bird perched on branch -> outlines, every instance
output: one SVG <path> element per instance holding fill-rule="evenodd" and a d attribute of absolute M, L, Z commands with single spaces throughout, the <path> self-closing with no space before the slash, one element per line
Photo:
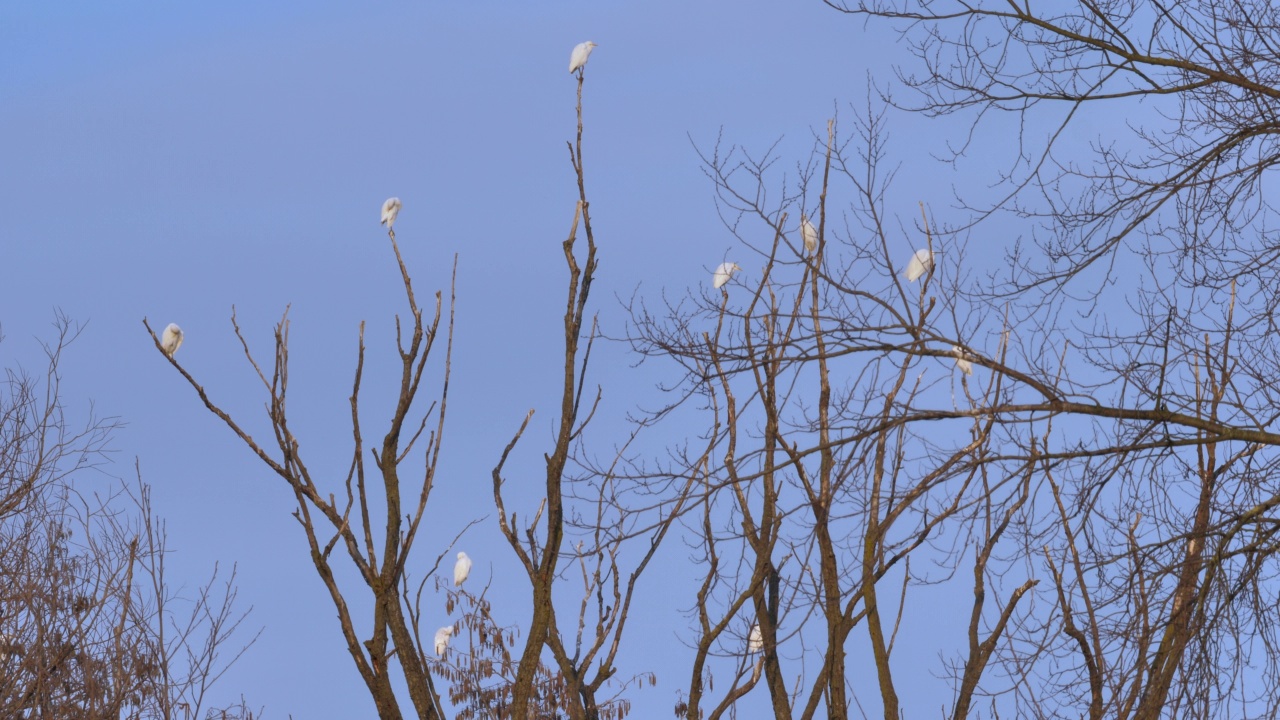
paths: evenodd
<path fill-rule="evenodd" d="M 909 262 L 905 272 L 905 275 L 908 281 L 914 282 L 923 275 L 932 271 L 934 267 L 934 257 L 935 253 L 927 249 L 917 250 Z"/>
<path fill-rule="evenodd" d="M 184 339 L 184 334 L 180 327 L 174 323 L 170 323 L 165 329 L 162 334 L 161 341 L 161 348 L 167 357 L 172 358 L 181 345 Z"/>
<path fill-rule="evenodd" d="M 806 216 L 802 215 L 801 232 L 804 244 L 805 250 L 810 253 L 815 252 L 818 246 L 818 231 Z"/>
<path fill-rule="evenodd" d="M 397 197 L 391 197 L 384 202 L 381 212 L 381 224 L 385 225 L 391 230 L 402 206 L 401 200 Z"/>
<path fill-rule="evenodd" d="M 457 553 L 457 560 L 454 570 L 454 582 L 455 586 L 459 586 L 463 584 L 468 577 L 472 566 L 472 562 L 468 555 L 464 552 Z"/>
<path fill-rule="evenodd" d="M 434 639 L 434 650 L 438 657 L 443 657 L 447 649 L 451 637 L 453 633 L 453 626 L 446 626 L 437 630 Z"/>
<path fill-rule="evenodd" d="M 729 281 L 734 273 L 742 269 L 735 263 L 726 262 L 717 267 L 713 274 L 713 287 L 719 289 Z"/>
<path fill-rule="evenodd" d="M 590 54 L 597 44 L 591 41 L 587 41 L 576 45 L 572 52 L 569 67 L 569 72 L 572 73 L 585 67 Z"/>

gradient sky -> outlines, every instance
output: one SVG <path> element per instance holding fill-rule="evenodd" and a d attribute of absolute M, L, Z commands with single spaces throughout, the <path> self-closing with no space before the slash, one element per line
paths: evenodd
<path fill-rule="evenodd" d="M 283 2 L 162 3 L 9 2 L 0 7 L 0 295 L 0 365 L 40 368 L 39 347 L 58 309 L 88 326 L 64 363 L 64 400 L 74 413 L 118 416 L 128 425 L 115 436 L 112 475 L 129 478 L 136 457 L 168 527 L 173 580 L 195 587 L 216 562 L 238 565 L 240 593 L 263 637 L 221 682 L 214 696 L 225 704 L 242 694 L 268 718 L 372 717 L 374 709 L 338 635 L 334 612 L 306 555 L 289 491 L 216 420 L 156 352 L 140 321 L 181 323 L 187 336 L 179 358 L 223 406 L 263 433 L 263 396 L 230 331 L 231 306 L 259 352 L 268 352 L 273 324 L 291 303 L 292 419 L 304 447 L 335 482 L 346 471 L 348 405 L 358 323 L 368 321 L 368 413 L 384 416 L 390 401 L 374 394 L 391 379 L 393 312 L 404 312 L 396 270 L 377 216 L 383 198 L 397 194 L 405 204 L 395 229 L 421 296 L 447 286 L 453 254 L 459 254 L 455 375 L 442 471 L 417 556 L 425 563 L 471 519 L 487 518 L 462 540 L 482 581 L 514 570 L 496 532 L 487 473 L 529 407 L 539 410 L 509 475 L 530 478 L 532 499 L 552 425 L 565 273 L 561 251 L 576 197 L 564 142 L 572 136 L 575 82 L 566 69 L 570 48 L 587 38 L 599 43 L 588 68 L 586 98 L 588 190 L 601 251 L 593 301 L 607 333 L 622 334 L 619 297 L 681 295 L 706 283 L 709 269 L 735 253 L 694 150 L 724 139 L 760 153 L 776 140 L 785 165 L 801 162 L 831 113 L 866 106 L 868 73 L 888 80 L 897 40 L 812 1 L 371 3 Z M 633 693 L 633 718 L 666 717 L 687 679 L 671 660 L 689 600 L 662 594 L 662 572 L 649 574 L 622 675 L 656 670 L 659 685 Z M 894 115 L 893 134 L 907 225 L 916 215 L 915 200 L 947 202 L 953 178 L 928 159 L 946 140 L 918 117 Z M 646 397 L 664 368 L 634 368 L 623 347 L 603 347 L 590 379 L 606 387 L 605 430 Z M 509 606 L 509 622 L 527 623 L 528 609 Z M 527 587 L 522 576 L 509 576 L 516 597 Z M 680 563 L 676 547 L 661 561 Z"/>

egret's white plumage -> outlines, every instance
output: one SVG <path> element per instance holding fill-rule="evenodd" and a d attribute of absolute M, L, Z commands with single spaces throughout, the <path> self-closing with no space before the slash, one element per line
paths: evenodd
<path fill-rule="evenodd" d="M 468 577 L 472 566 L 472 562 L 468 555 L 464 552 L 457 553 L 457 560 L 454 570 L 454 582 L 455 586 L 460 586 Z"/>
<path fill-rule="evenodd" d="M 807 252 L 811 253 L 815 252 L 818 246 L 818 231 L 806 216 L 802 215 L 801 232 L 805 248 Z"/>
<path fill-rule="evenodd" d="M 389 229 L 393 228 L 395 221 L 402 206 L 401 200 L 397 197 L 391 197 L 384 202 L 381 212 L 381 224 L 387 225 Z"/>
<path fill-rule="evenodd" d="M 762 651 L 764 646 L 763 638 L 761 630 L 758 623 L 753 625 L 749 634 L 747 648 L 749 652 L 754 653 Z"/>
<path fill-rule="evenodd" d="M 184 334 L 180 327 L 174 323 L 170 323 L 165 329 L 162 334 L 161 341 L 161 347 L 166 356 L 172 358 L 181 345 L 184 339 Z"/>
<path fill-rule="evenodd" d="M 908 281 L 914 282 L 923 275 L 932 271 L 934 264 L 934 253 L 927 249 L 921 249 L 916 251 L 908 264 L 905 274 Z"/>
<path fill-rule="evenodd" d="M 453 633 L 453 626 L 446 626 L 437 630 L 434 639 L 434 650 L 438 657 L 443 657 L 448 646 L 451 637 Z"/>
<path fill-rule="evenodd" d="M 735 263 L 726 262 L 718 266 L 713 274 L 713 287 L 719 289 L 729 281 L 734 273 L 742 269 Z"/>
<path fill-rule="evenodd" d="M 572 73 L 582 68 L 584 68 L 590 54 L 597 44 L 591 41 L 587 41 L 576 45 L 572 52 L 569 67 L 569 72 Z"/>
<path fill-rule="evenodd" d="M 952 352 L 956 357 L 956 366 L 967 375 L 972 375 L 973 366 L 971 361 L 965 359 L 965 351 L 959 346 L 953 346 Z"/>

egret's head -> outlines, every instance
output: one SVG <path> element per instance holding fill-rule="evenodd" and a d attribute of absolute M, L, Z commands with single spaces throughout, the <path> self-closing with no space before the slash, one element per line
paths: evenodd
<path fill-rule="evenodd" d="M 592 41 L 588 41 L 584 44 L 589 48 L 593 48 L 597 47 L 597 44 Z"/>
<path fill-rule="evenodd" d="M 458 553 L 457 554 L 457 559 L 461 560 L 467 558 L 467 556 L 465 552 L 460 552 Z"/>

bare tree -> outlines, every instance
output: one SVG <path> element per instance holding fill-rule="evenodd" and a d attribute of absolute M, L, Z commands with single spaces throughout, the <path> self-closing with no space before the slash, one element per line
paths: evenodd
<path fill-rule="evenodd" d="M 383 718 L 402 717 L 387 671 L 398 660 L 417 716 L 443 718 L 434 678 L 445 678 L 463 717 L 621 717 L 629 710 L 616 679 L 634 589 L 661 545 L 676 528 L 702 576 L 687 591 L 692 658 L 675 711 L 680 717 L 713 719 L 766 704 L 777 718 L 901 717 L 912 704 L 904 688 L 928 671 L 947 682 L 949 717 L 1270 717 L 1280 710 L 1277 473 L 1277 238 L 1264 184 L 1277 156 L 1280 12 L 1263 2 L 1078 2 L 1037 10 L 1024 3 L 830 2 L 836 10 L 899 30 L 916 63 L 881 81 L 890 108 L 972 120 L 948 161 L 961 168 L 993 122 L 1013 160 L 997 174 L 996 197 L 965 194 L 951 210 L 893 195 L 887 114 L 874 103 L 815 137 L 811 154 L 786 173 L 774 148 L 760 155 L 720 143 L 701 157 L 745 270 L 718 293 L 698 292 L 673 302 L 636 299 L 628 338 L 638 355 L 671 361 L 670 400 L 604 455 L 586 433 L 603 393 L 586 382 L 592 345 L 602 335 L 587 306 L 598 260 L 583 161 L 582 74 L 578 78 L 578 129 L 569 151 L 578 192 L 563 252 L 568 271 L 559 406 L 539 507 L 519 517 L 504 495 L 507 465 L 533 414 L 514 433 L 491 473 L 498 526 L 528 578 L 532 612 L 525 634 L 494 618 L 485 597 L 447 591 L 447 608 L 461 607 L 468 648 L 434 660 L 419 635 L 424 577 L 411 584 L 406 565 L 431 489 L 444 428 L 450 349 L 439 363 L 439 398 L 423 411 L 414 409 L 434 340 L 453 335 L 437 292 L 434 320 L 425 319 L 391 232 L 413 325 L 398 341 L 401 382 L 371 483 L 366 484 L 359 403 L 364 351 L 362 330 L 351 397 L 353 449 L 342 500 L 314 483 L 286 418 L 288 323 L 277 326 L 272 372 L 264 373 L 235 329 L 266 391 L 275 447 L 260 446 L 174 361 L 202 399 L 293 491 L 313 562 L 337 609 L 348 649 Z M 1080 118 L 1118 108 L 1132 113 L 1128 130 L 1084 146 L 1066 131 Z M 699 432 L 643 459 L 636 444 L 648 428 L 696 416 Z M 1024 236 L 994 265 L 973 237 L 999 221 Z M 932 636 L 915 600 L 941 594 L 963 599 L 927 621 L 950 623 L 951 646 Z M 425 432 L 421 476 L 404 502 L 398 468 Z M 329 563 L 339 543 L 360 575 L 359 585 L 341 588 Z M 902 659 L 902 639 L 937 645 L 936 665 Z M 359 591 L 372 616 L 357 622 L 347 600 Z M 816 220 L 812 243 L 796 220 Z"/>
<path fill-rule="evenodd" d="M 60 395 L 61 357 L 82 329 L 59 315 L 55 341 L 44 346 L 47 362 L 42 381 L 11 367 L 1 403 L 0 485 L 5 488 L 4 512 L 0 520 L 0 694 L 0 714 L 9 717 L 150 718 L 172 720 L 204 717 L 206 712 L 247 720 L 253 716 L 246 703 L 213 709 L 208 690 L 253 642 L 253 638 L 226 657 L 246 614 L 236 610 L 234 574 L 220 583 L 216 572 L 194 599 L 180 599 L 164 571 L 165 539 L 163 524 L 152 512 L 148 489 L 140 480 L 135 488 L 114 485 L 106 494 L 89 493 L 77 478 L 102 461 L 116 420 L 90 418 L 82 430 L 74 431 Z"/>
<path fill-rule="evenodd" d="M 433 316 L 420 307 L 393 228 L 387 232 L 399 269 L 411 319 L 404 330 L 396 317 L 400 377 L 394 412 L 372 457 L 376 471 L 367 476 L 360 398 L 365 359 L 364 326 L 360 330 L 350 404 L 353 445 L 343 488 L 321 488 L 305 460 L 287 413 L 289 338 L 288 313 L 276 327 L 272 369 L 265 373 L 232 314 L 234 332 L 264 388 L 274 447 L 257 442 L 242 423 L 216 403 L 174 355 L 164 355 L 159 339 L 144 318 L 157 349 L 188 382 L 209 411 L 223 421 L 295 493 L 296 517 L 311 548 L 311 559 L 337 611 L 348 650 L 382 718 L 395 719 L 405 715 L 390 675 L 393 660 L 399 665 L 414 716 L 441 719 L 445 714 L 437 681 L 442 678 L 449 684 L 447 695 L 465 717 L 553 717 L 622 719 L 631 708 L 622 691 L 656 678 L 641 672 L 621 681 L 617 676 L 617 660 L 631 604 L 640 578 L 681 511 L 681 503 L 643 526 L 626 525 L 627 513 L 614 487 L 612 470 L 595 468 L 573 453 L 601 400 L 601 389 L 590 395 L 584 378 L 597 328 L 588 319 L 588 300 L 597 265 L 595 241 L 587 198 L 583 155 L 582 76 L 578 74 L 578 136 L 568 146 L 578 192 L 571 228 L 562 248 L 569 272 L 564 327 L 564 358 L 560 412 L 553 448 L 545 454 L 545 495 L 532 521 L 522 526 L 503 498 L 504 466 L 528 424 L 531 410 L 491 474 L 500 530 L 525 569 L 533 612 L 518 650 L 516 626 L 496 619 L 484 598 L 449 591 L 444 609 L 450 614 L 464 600 L 469 609 L 455 625 L 470 636 L 469 649 L 449 648 L 450 661 L 435 659 L 435 647 L 423 641 L 424 589 L 446 553 L 441 553 L 423 577 L 409 577 L 410 557 L 429 502 L 444 435 L 452 350 L 454 291 L 445 321 L 442 293 L 436 292 Z M 572 621 L 563 620 L 552 589 L 577 585 L 567 561 L 576 561 L 582 584 Z M 434 350 L 440 379 L 438 398 L 422 410 L 418 399 Z M 339 545 L 359 578 L 357 582 L 343 584 L 330 556 Z M 581 539 L 573 551 L 565 548 L 566 532 L 577 531 Z M 629 541 L 641 549 L 634 559 L 622 551 Z M 400 470 L 415 467 L 412 489 Z M 368 607 L 372 615 L 358 619 L 355 607 Z M 585 254 L 577 234 L 585 235 Z M 436 340 L 445 342 L 442 358 Z"/>
<path fill-rule="evenodd" d="M 453 326 L 453 293 L 447 322 L 442 326 L 443 297 L 437 291 L 433 309 L 419 306 L 408 270 L 401 256 L 393 228 L 388 231 L 391 247 L 399 268 L 409 312 L 407 328 L 395 317 L 399 378 L 393 410 L 379 444 L 369 450 L 373 468 L 367 468 L 360 401 L 365 359 L 364 326 L 359 329 L 353 385 L 350 397 L 352 445 L 351 460 L 342 488 L 320 488 L 304 458 L 301 444 L 291 428 L 287 411 L 289 336 L 288 311 L 276 327 L 270 378 L 262 370 L 232 313 L 232 327 L 265 391 L 274 447 L 259 444 L 231 415 L 215 404 L 200 384 L 172 355 L 163 354 L 159 339 L 143 319 L 161 355 L 185 378 L 208 409 L 221 420 L 293 491 L 297 505 L 293 514 L 307 539 L 311 560 L 334 605 L 347 649 L 382 718 L 403 717 L 389 674 L 393 659 L 400 668 L 415 716 L 426 718 L 443 717 L 425 645 L 413 618 L 421 613 L 418 594 L 412 593 L 407 567 L 434 483 L 446 419 Z M 415 404 L 441 332 L 445 343 L 440 373 L 438 398 L 423 411 Z M 330 556 L 339 545 L 359 577 L 359 585 L 343 587 Z M 402 487 L 401 467 L 407 460 L 417 478 L 413 487 Z M 357 620 L 350 594 L 363 593 L 358 607 L 368 608 L 369 616 Z M 419 439 L 425 442 L 420 454 L 409 460 Z M 380 508 L 385 511 L 380 519 L 374 514 Z"/>
<path fill-rule="evenodd" d="M 0 399 L 0 518 L 9 518 L 21 514 L 28 504 L 40 500 L 46 487 L 56 485 L 72 474 L 100 462 L 109 437 L 118 424 L 114 419 L 90 418 L 80 430 L 70 427 L 60 392 L 61 378 L 60 365 L 63 352 L 78 336 L 82 328 L 60 313 L 54 324 L 56 339 L 42 346 L 48 363 L 39 377 L 15 367 L 6 368 Z"/>
<path fill-rule="evenodd" d="M 918 62 L 898 76 L 914 93 L 904 104 L 928 114 L 968 116 L 974 130 L 1011 115 L 1021 130 L 1017 153 L 995 202 L 961 202 L 972 214 L 954 225 L 957 232 L 1001 213 L 1025 220 L 1036 251 L 1010 254 L 1010 273 L 974 298 L 1002 297 L 1046 337 L 1057 336 L 1060 373 L 1027 373 L 1098 405 L 1091 411 L 1055 403 L 1044 416 L 1106 418 L 1039 472 L 1053 491 L 1057 522 L 1027 535 L 1029 548 L 1052 545 L 1044 560 L 1062 618 L 1058 636 L 1023 635 L 1025 653 L 1005 657 L 1025 673 L 1031 657 L 1044 662 L 1021 706 L 1049 714 L 1087 707 L 1090 716 L 1157 717 L 1271 716 L 1275 713 L 1277 660 L 1272 582 L 1276 560 L 1268 531 L 1278 498 L 1264 480 L 1274 472 L 1276 347 L 1274 328 L 1277 241 L 1265 183 L 1280 156 L 1274 137 L 1278 102 L 1280 13 L 1271 3 L 1206 0 L 1199 2 L 1066 3 L 1043 8 L 1011 3 L 836 3 L 842 11 L 896 24 Z M 1067 139 L 1075 123 L 1104 114 L 1132 113 L 1130 121 L 1084 147 Z M 1059 319 L 1071 312 L 1090 312 L 1098 302 L 1111 309 L 1099 323 L 1073 327 Z M 1106 280 L 1119 280 L 1131 312 L 1118 313 Z M 1225 649 L 1245 644 L 1258 649 L 1247 655 Z"/>
<path fill-rule="evenodd" d="M 944 278 L 927 273 L 915 287 L 897 276 L 902 267 L 882 222 L 884 189 L 876 174 L 884 149 L 879 116 L 862 121 L 857 141 L 864 171 L 858 174 L 832 124 L 815 149 L 814 163 L 800 168 L 800 188 L 784 188 L 782 200 L 770 206 L 767 171 L 775 158 L 753 158 L 738 147 L 705 156 L 727 223 L 764 268 L 714 296 L 653 311 L 642 302 L 633 306 L 635 348 L 646 355 L 673 357 L 685 371 L 674 401 L 682 405 L 695 398 L 709 416 L 706 448 L 684 456 L 683 472 L 704 468 L 696 499 L 702 518 L 689 524 L 705 553 L 697 558 L 708 569 L 694 605 L 695 663 L 676 715 L 713 718 L 732 712 L 763 681 L 774 717 L 848 717 L 859 695 L 849 683 L 849 653 L 861 654 L 859 666 L 874 668 L 876 693 L 886 719 L 901 713 L 893 656 L 896 636 L 904 629 L 907 590 L 939 580 L 913 570 L 912 558 L 923 552 L 927 565 L 950 577 L 963 565 L 965 551 L 938 549 L 938 538 L 949 536 L 973 548 L 974 612 L 968 625 L 974 648 L 963 666 L 972 686 L 982 674 L 1008 619 L 987 626 L 987 561 L 1028 499 L 1029 472 L 991 475 L 982 458 L 991 452 L 996 422 L 980 410 L 997 396 L 994 387 L 972 389 L 962 374 L 959 397 L 945 392 L 949 381 L 925 376 L 938 362 L 955 369 L 959 332 L 938 325 L 955 321 L 953 308 L 933 294 Z M 856 193 L 855 213 L 871 226 L 864 239 L 837 244 L 826 199 L 835 175 Z M 789 217 L 815 217 L 819 243 L 809 251 Z M 707 695 L 715 665 L 726 668 L 733 681 L 716 699 Z M 1009 616 L 1035 580 L 1008 595 L 997 612 Z M 817 208 L 802 206 L 810 180 L 817 186 Z M 750 223 L 761 225 L 768 242 L 756 242 Z M 865 645 L 853 643 L 853 631 L 865 632 Z M 956 704 L 970 703 L 971 687 Z M 920 244 L 933 247 L 927 231 Z"/>
<path fill-rule="evenodd" d="M 978 127 L 1004 111 L 1016 114 L 1020 151 L 993 204 L 962 197 L 960 219 L 947 223 L 892 208 L 884 164 L 887 135 L 880 110 L 861 113 L 851 142 L 830 129 L 792 179 L 778 180 L 778 156 L 719 147 L 704 157 L 724 219 L 744 254 L 760 260 L 719 298 L 703 296 L 653 309 L 641 300 L 632 306 L 637 351 L 674 360 L 682 372 L 672 407 L 696 403 L 706 414 L 710 450 L 685 454 L 681 473 L 709 463 L 698 501 L 702 517 L 687 523 L 709 569 L 694 610 L 697 662 L 676 714 L 699 718 L 728 712 L 763 677 L 776 717 L 846 716 L 853 706 L 894 719 L 903 711 L 895 640 L 914 631 L 907 598 L 929 586 L 968 586 L 974 609 L 959 619 L 967 648 L 939 648 L 955 700 L 946 714 L 966 718 L 989 702 L 992 714 L 1044 717 L 1272 716 L 1278 704 L 1273 525 L 1276 452 L 1273 233 L 1261 184 L 1273 161 L 1274 83 L 1257 82 L 1277 70 L 1275 9 L 1254 3 L 1078 3 L 1041 13 L 1012 3 L 900 3 L 842 4 L 848 12 L 895 20 L 922 67 L 899 70 L 899 82 L 920 91 L 917 109 L 936 116 L 971 112 Z M 1133 120 L 1132 146 L 1099 142 L 1091 166 L 1067 148 L 1064 130 L 1092 101 L 1115 104 L 1146 96 L 1165 114 L 1153 129 Z M 974 282 L 975 247 L 967 238 L 1004 210 L 1026 224 L 1038 253 L 1018 245 L 984 283 Z M 735 682 L 707 707 L 704 661 L 718 652 Z M 938 252 L 915 285 L 899 277 L 913 251 Z M 794 218 L 804 213 L 818 222 L 818 250 L 806 251 Z M 847 658 L 859 653 L 875 684 L 848 684 Z M 760 628 L 760 659 L 746 663 L 752 626 Z M 787 682 L 769 677 L 776 658 Z M 1039 136 L 1055 106 L 1061 117 Z M 1141 276 L 1142 286 L 1106 282 Z"/>

